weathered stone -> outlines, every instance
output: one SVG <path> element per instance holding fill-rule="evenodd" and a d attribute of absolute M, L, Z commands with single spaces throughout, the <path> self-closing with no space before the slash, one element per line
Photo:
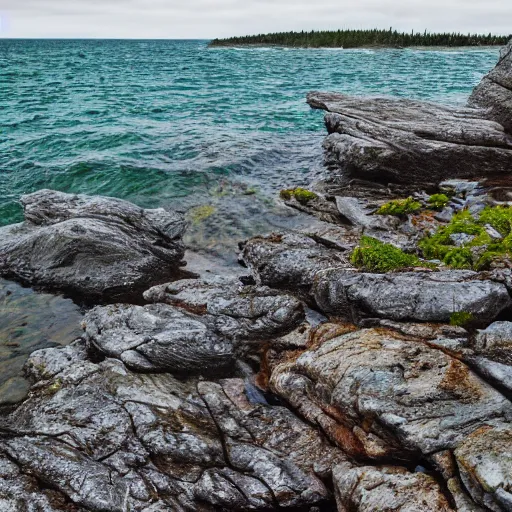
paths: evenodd
<path fill-rule="evenodd" d="M 482 425 L 505 423 L 512 419 L 512 403 L 474 374 L 465 364 L 441 351 L 417 340 L 410 340 L 392 331 L 366 329 L 339 336 L 303 353 L 294 361 L 282 364 L 273 370 L 270 382 L 271 388 L 282 396 L 308 420 L 318 425 L 337 444 L 354 457 L 367 457 L 380 460 L 392 457 L 396 460 L 417 458 L 419 453 L 425 455 L 447 449 L 454 449 L 472 432 Z"/>
<path fill-rule="evenodd" d="M 82 299 L 95 301 L 140 299 L 139 294 L 152 285 L 184 274 L 180 269 L 184 253 L 184 246 L 181 240 L 185 227 L 185 222 L 181 215 L 160 209 L 145 210 L 125 201 L 104 197 L 66 194 L 48 190 L 41 190 L 21 198 L 26 222 L 0 228 L 0 274 L 30 285 L 55 290 L 60 290 Z"/>
<path fill-rule="evenodd" d="M 485 110 L 472 108 L 455 108 L 405 99 L 373 98 L 356 98 L 341 94 L 313 92 L 306 98 L 311 107 L 327 110 L 325 121 L 329 134 L 324 143 L 327 165 L 332 169 L 342 171 L 339 178 L 346 181 L 355 178 L 376 182 L 384 186 L 389 182 L 427 186 L 439 183 L 445 178 L 448 169 L 452 178 L 488 177 L 500 175 L 509 175 L 512 162 L 512 139 L 504 133 L 502 125 L 485 119 Z"/>
<path fill-rule="evenodd" d="M 510 425 L 493 427 L 484 425 L 466 438 L 455 451 L 455 455 L 464 484 L 476 501 L 491 510 L 499 512 L 503 510 L 508 511 L 512 509 L 512 431 Z"/>
<path fill-rule="evenodd" d="M 144 298 L 151 302 L 168 304 L 201 315 L 218 334 L 237 340 L 266 339 L 284 334 L 295 328 L 304 318 L 303 306 L 298 300 L 291 296 L 264 286 L 242 286 L 239 280 L 214 278 L 209 280 L 183 280 L 154 287 L 144 293 Z"/>
<path fill-rule="evenodd" d="M 339 512 L 370 512 L 390 510 L 401 512 L 452 512 L 453 510 L 436 481 L 431 477 L 422 473 L 411 473 L 402 467 L 390 466 L 349 468 L 345 465 L 340 465 L 335 468 L 333 472 L 336 499 Z"/>
<path fill-rule="evenodd" d="M 343 318 L 352 320 L 362 316 L 373 316 L 396 320 L 449 323 L 452 313 L 459 311 L 471 313 L 476 321 L 485 322 L 491 321 L 502 311 L 512 304 L 506 288 L 503 284 L 480 279 L 476 272 L 455 270 L 435 272 L 411 272 L 380 274 L 361 273 L 340 269 L 327 269 L 317 276 L 312 292 L 316 302 L 322 311 Z"/>
<path fill-rule="evenodd" d="M 483 78 L 479 85 L 477 85 L 469 99 L 470 104 L 485 108 L 487 109 L 486 116 L 502 124 L 508 133 L 512 133 L 512 40 L 501 50 L 499 62 L 493 70 Z"/>

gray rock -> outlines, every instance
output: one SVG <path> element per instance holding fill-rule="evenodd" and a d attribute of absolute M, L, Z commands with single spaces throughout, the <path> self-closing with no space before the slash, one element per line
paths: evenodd
<path fill-rule="evenodd" d="M 233 343 L 228 339 L 220 337 L 196 316 L 164 304 L 154 304 L 146 306 L 112 305 L 96 307 L 87 314 L 84 320 L 86 328 L 86 339 L 107 356 L 120 359 L 130 368 L 140 371 L 170 371 L 176 374 L 188 375 L 192 374 L 217 375 L 224 375 L 232 370 L 235 359 Z"/>
<path fill-rule="evenodd" d="M 474 500 L 489 509 L 497 512 L 511 510 L 512 500 L 512 431 L 510 425 L 493 427 L 486 425 L 473 432 L 455 451 L 455 455 L 462 479 Z"/>
<path fill-rule="evenodd" d="M 181 240 L 185 227 L 183 216 L 160 209 L 145 210 L 125 201 L 104 197 L 66 194 L 49 190 L 41 190 L 21 198 L 26 222 L 0 228 L 0 274 L 20 281 L 28 285 L 63 291 L 80 299 L 102 301 L 140 299 L 139 294 L 153 284 L 185 275 L 180 270 L 184 253 L 184 246 Z"/>
<path fill-rule="evenodd" d="M 479 188 L 480 184 L 478 181 L 461 180 L 453 179 L 448 179 L 450 180 L 445 180 L 440 183 L 439 187 L 442 192 L 451 192 L 456 195 L 461 197 L 465 197 L 470 194 L 474 194 Z"/>
<path fill-rule="evenodd" d="M 354 197 L 342 197 L 336 196 L 336 205 L 340 214 L 351 224 L 355 227 L 369 229 L 389 229 L 396 228 L 399 223 L 399 219 L 388 216 L 379 216 L 371 215 L 372 210 L 367 207 L 358 199 Z"/>
<path fill-rule="evenodd" d="M 512 133 L 512 39 L 506 47 L 501 50 L 499 62 L 493 70 L 477 85 L 469 99 L 469 103 L 487 109 L 486 116 L 502 124 L 505 129 L 508 133 Z"/>
<path fill-rule="evenodd" d="M 500 321 L 493 323 L 484 330 L 479 331 L 475 338 L 474 349 L 477 354 L 485 356 L 500 363 L 506 364 L 512 366 L 512 322 Z"/>
<path fill-rule="evenodd" d="M 334 468 L 333 475 L 338 512 L 369 512 L 391 510 L 401 512 L 452 512 L 453 510 L 438 484 L 431 476 L 419 473 L 411 473 L 402 467 L 391 466 L 347 468 L 347 465 L 341 465 Z"/>
<path fill-rule="evenodd" d="M 195 379 L 179 380 L 168 374 L 133 374 L 120 361 L 109 359 L 97 364 L 78 357 L 50 379 L 38 383 L 27 402 L 2 420 L 0 435 L 0 504 L 25 503 L 32 507 L 44 502 L 44 494 L 39 488 L 51 487 L 64 504 L 75 503 L 79 508 L 36 508 L 44 512 L 106 511 L 161 512 L 169 510 L 212 512 L 219 509 L 230 510 L 307 509 L 333 500 L 320 478 L 330 478 L 331 468 L 345 459 L 340 450 L 327 443 L 321 434 L 298 418 L 288 408 L 251 403 L 245 395 L 245 383 L 240 378 L 213 382 Z M 37 355 L 37 361 L 46 360 L 45 367 L 58 368 L 60 362 L 51 363 L 52 351 Z M 7 453 L 9 460 L 4 462 L 1 453 Z M 6 487 L 3 481 L 16 483 Z"/>
<path fill-rule="evenodd" d="M 323 312 L 352 320 L 362 316 L 380 317 L 396 320 L 449 323 L 452 313 L 460 311 L 472 313 L 477 322 L 490 322 L 502 311 L 512 304 L 506 288 L 503 284 L 480 279 L 476 272 L 456 270 L 433 272 L 411 272 L 380 274 L 361 273 L 348 270 L 330 269 L 319 274 L 312 290 L 316 302 Z"/>
<path fill-rule="evenodd" d="M 405 99 L 371 98 L 356 98 L 341 94 L 313 92 L 306 98 L 311 107 L 327 110 L 325 121 L 329 134 L 324 143 L 327 164 L 335 172 L 342 172 L 342 182 L 355 178 L 385 185 L 390 182 L 408 185 L 435 185 L 444 179 L 448 168 L 452 178 L 490 177 L 502 175 L 509 176 L 512 162 L 512 139 L 504 133 L 502 125 L 484 118 L 486 113 L 483 109 L 469 108 L 454 108 Z"/>
<path fill-rule="evenodd" d="M 471 235 L 464 233 L 454 233 L 449 236 L 449 237 L 454 246 L 461 247 L 467 245 L 473 241 L 475 237 L 475 235 Z"/>
<path fill-rule="evenodd" d="M 447 206 L 433 217 L 440 222 L 442 222 L 449 223 L 452 218 L 454 214 L 454 211 L 451 207 Z"/>
<path fill-rule="evenodd" d="M 295 328 L 305 318 L 302 304 L 293 297 L 264 286 L 242 286 L 239 280 L 213 278 L 208 280 L 183 280 L 154 287 L 144 293 L 144 297 L 148 302 L 165 303 L 202 316 L 218 334 L 237 340 L 266 339 L 284 334 Z"/>

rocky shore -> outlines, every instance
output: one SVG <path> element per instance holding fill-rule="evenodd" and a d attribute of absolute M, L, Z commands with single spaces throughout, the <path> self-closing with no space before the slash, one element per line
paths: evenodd
<path fill-rule="evenodd" d="M 22 198 L 26 221 L 0 229 L 0 275 L 43 290 L 65 293 L 88 308 L 82 323 L 82 335 L 67 346 L 34 351 L 24 367 L 32 386 L 26 400 L 3 411 L 0 421 L 0 510 L 8 512 L 122 512 L 287 510 L 317 512 L 512 511 L 512 228 L 511 43 L 471 98 L 475 106 L 457 110 L 405 100 L 373 100 L 314 92 L 307 98 L 312 107 L 327 109 L 325 150 L 331 178 L 313 190 L 294 188 L 280 192 L 284 203 L 320 219 L 314 231 L 264 234 L 241 243 L 239 258 L 247 273 L 240 278 L 195 275 L 186 271 L 182 237 L 187 225 L 181 215 L 163 210 L 144 210 L 122 200 L 42 190 Z"/>

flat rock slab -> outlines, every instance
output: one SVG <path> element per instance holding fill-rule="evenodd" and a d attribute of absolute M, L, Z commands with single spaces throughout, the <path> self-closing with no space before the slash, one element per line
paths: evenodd
<path fill-rule="evenodd" d="M 180 268 L 185 249 L 181 240 L 186 224 L 182 216 L 162 209 L 146 210 L 126 201 L 105 197 L 67 194 L 49 190 L 42 190 L 20 198 L 24 208 L 25 222 L 0 228 L 0 274 L 28 285 L 53 290 L 59 290 L 85 301 L 140 300 L 143 291 L 154 284 L 184 275 Z"/>
<path fill-rule="evenodd" d="M 348 177 L 385 184 L 391 183 L 423 185 L 438 183 L 447 178 L 483 178 L 499 175 L 511 176 L 512 160 L 512 138 L 505 133 L 502 125 L 486 118 L 486 110 L 475 108 L 455 108 L 406 99 L 376 98 L 360 98 L 334 93 L 312 92 L 306 98 L 311 107 L 328 111 L 325 120 L 329 134 L 324 143 L 327 162 L 330 167 L 339 169 Z"/>

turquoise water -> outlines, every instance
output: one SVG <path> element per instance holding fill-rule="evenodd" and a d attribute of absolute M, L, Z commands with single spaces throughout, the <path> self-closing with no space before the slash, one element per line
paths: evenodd
<path fill-rule="evenodd" d="M 21 194 L 44 188 L 109 195 L 125 198 L 145 207 L 162 206 L 185 210 L 207 204 L 215 208 L 208 232 L 192 236 L 196 245 L 207 244 L 214 248 L 218 238 L 242 238 L 269 225 L 279 224 L 279 210 L 273 202 L 277 188 L 306 182 L 321 169 L 321 144 L 324 133 L 321 112 L 311 110 L 304 101 L 307 92 L 314 89 L 341 91 L 354 94 L 380 94 L 420 98 L 450 103 L 464 103 L 473 86 L 497 62 L 498 48 L 439 51 L 429 50 L 331 50 L 260 48 L 246 49 L 208 49 L 205 41 L 134 41 L 0 40 L 0 225 L 21 220 L 21 211 L 17 201 Z"/>

